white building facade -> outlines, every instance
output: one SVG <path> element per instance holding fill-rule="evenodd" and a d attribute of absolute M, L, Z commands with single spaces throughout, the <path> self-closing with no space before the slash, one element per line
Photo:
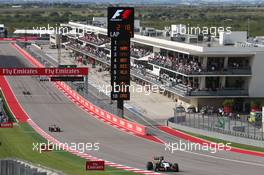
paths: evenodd
<path fill-rule="evenodd" d="M 245 45 L 243 44 L 245 33 L 241 32 L 228 36 L 224 36 L 227 34 L 220 34 L 220 38 L 217 42 L 193 44 L 171 41 L 166 39 L 144 36 L 135 34 L 135 37 L 131 39 L 132 44 L 141 48 L 146 48 L 153 53 L 148 56 L 150 60 L 147 60 L 148 68 L 147 73 L 151 74 L 155 77 L 158 78 L 166 74 L 171 82 L 164 82 L 167 94 L 183 104 L 187 106 L 192 105 L 199 108 L 204 105 L 213 105 L 217 106 L 221 105 L 224 99 L 229 98 L 237 99 L 244 110 L 249 104 L 251 99 L 256 98 L 264 102 L 264 67 L 264 48 Z M 88 31 L 93 32 L 98 35 L 106 36 L 107 29 L 73 22 L 69 22 L 69 25 L 75 28 L 84 28 Z M 156 84 L 148 79 L 144 80 L 144 76 L 134 74 L 131 70 L 132 77 L 145 81 L 150 84 Z M 224 38 L 229 37 L 228 41 L 232 41 L 232 44 L 225 45 Z M 102 49 L 105 45 L 100 45 L 94 49 Z M 80 41 L 83 46 L 90 43 Z M 138 61 L 139 59 L 131 59 Z"/>

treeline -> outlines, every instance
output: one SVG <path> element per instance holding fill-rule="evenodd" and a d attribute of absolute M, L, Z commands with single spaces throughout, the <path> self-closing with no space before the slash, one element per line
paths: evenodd
<path fill-rule="evenodd" d="M 156 6 L 136 6 L 135 14 L 136 18 L 141 20 L 141 25 L 147 27 L 153 27 L 161 29 L 172 24 L 182 24 L 194 26 L 213 26 L 217 27 L 222 26 L 228 26 L 232 27 L 232 30 L 247 30 L 249 27 L 251 36 L 264 35 L 264 7 L 259 7 L 253 6 L 245 7 L 225 6 L 227 7 L 217 6 Z M 14 8 L 10 5 L 0 5 L 0 23 L 4 23 L 8 28 L 9 32 L 13 32 L 15 28 L 31 28 L 34 26 L 46 25 L 48 24 L 53 25 L 61 23 L 66 23 L 70 20 L 77 21 L 90 21 L 95 16 L 106 16 L 107 3 L 103 5 L 93 4 L 86 4 L 54 3 L 50 4 L 46 3 L 33 3 L 29 4 L 22 4 L 22 7 L 18 8 Z"/>

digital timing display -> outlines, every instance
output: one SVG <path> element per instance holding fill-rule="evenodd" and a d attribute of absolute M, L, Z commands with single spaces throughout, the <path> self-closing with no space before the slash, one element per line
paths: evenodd
<path fill-rule="evenodd" d="M 134 8 L 128 7 L 108 7 L 108 36 L 111 37 L 111 87 L 112 85 L 111 98 L 113 100 L 129 100 L 130 98 L 129 85 L 130 87 L 130 38 L 134 36 Z"/>

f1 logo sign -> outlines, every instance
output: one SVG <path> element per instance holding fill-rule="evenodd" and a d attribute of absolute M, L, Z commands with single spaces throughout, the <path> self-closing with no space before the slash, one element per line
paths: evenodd
<path fill-rule="evenodd" d="M 121 17 L 121 19 L 126 20 L 127 20 L 132 13 L 132 10 L 128 9 L 127 10 L 117 9 L 115 13 L 111 19 L 118 19 L 116 18 Z"/>
<path fill-rule="evenodd" d="M 119 15 L 120 17 L 120 14 L 125 10 L 117 10 L 111 19 L 116 19 Z"/>
<path fill-rule="evenodd" d="M 115 38 L 119 37 L 126 38 L 130 38 L 134 36 L 134 8 L 130 7 L 108 7 L 108 13 L 107 17 L 108 21 L 108 37 Z"/>

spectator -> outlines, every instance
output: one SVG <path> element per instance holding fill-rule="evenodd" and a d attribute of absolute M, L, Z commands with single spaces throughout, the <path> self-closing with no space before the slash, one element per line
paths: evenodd
<path fill-rule="evenodd" d="M 136 58 L 141 58 L 149 55 L 153 52 L 151 50 L 143 48 L 144 47 L 139 47 L 131 46 L 130 52 L 131 50 L 131 56 L 135 57 Z"/>
<path fill-rule="evenodd" d="M 149 62 L 155 64 L 166 67 L 166 68 L 174 70 L 178 72 L 185 73 L 185 74 L 189 74 L 197 72 L 201 72 L 202 70 L 201 63 L 193 59 L 186 59 L 174 57 L 169 57 L 161 56 L 160 54 L 153 57 L 149 57 Z"/>
<path fill-rule="evenodd" d="M 100 35 L 96 35 L 92 33 L 90 34 L 86 34 L 82 37 L 80 39 L 84 41 L 94 43 L 92 44 L 100 45 L 105 44 L 110 42 L 110 38 L 106 37 L 108 36 Z"/>

